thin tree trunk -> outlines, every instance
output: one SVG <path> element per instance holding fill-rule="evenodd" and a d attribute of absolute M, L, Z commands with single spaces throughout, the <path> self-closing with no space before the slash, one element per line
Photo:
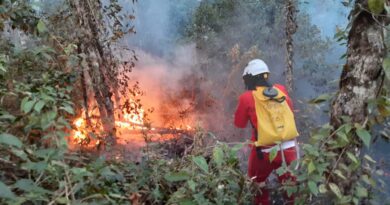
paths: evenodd
<path fill-rule="evenodd" d="M 296 19 L 296 9 L 294 0 L 286 0 L 286 29 L 285 27 L 286 35 L 286 65 L 287 63 L 286 72 L 286 82 L 287 88 L 289 93 L 292 94 L 293 88 L 293 53 L 293 36 L 296 32 L 297 28 Z"/>

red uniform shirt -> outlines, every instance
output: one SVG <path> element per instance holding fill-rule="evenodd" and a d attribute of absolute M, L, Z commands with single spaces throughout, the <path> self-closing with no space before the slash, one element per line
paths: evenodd
<path fill-rule="evenodd" d="M 249 120 L 257 129 L 257 118 L 255 108 L 255 101 L 251 90 L 247 90 L 249 91 L 244 92 L 239 98 L 238 106 L 235 113 L 234 122 L 235 126 L 239 128 L 244 128 L 246 127 Z M 279 84 L 276 84 L 273 86 L 279 89 L 286 95 L 286 99 L 288 104 L 291 109 L 292 111 L 293 109 L 293 105 L 291 100 L 287 93 L 287 92 L 284 86 Z M 251 140 L 255 142 L 255 134 L 253 131 L 252 135 Z"/>

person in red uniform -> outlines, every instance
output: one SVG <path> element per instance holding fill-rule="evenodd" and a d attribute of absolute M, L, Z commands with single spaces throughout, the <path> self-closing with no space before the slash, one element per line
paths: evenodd
<path fill-rule="evenodd" d="M 245 92 L 241 94 L 235 114 L 234 123 L 237 128 L 246 128 L 249 121 L 253 130 L 252 133 L 251 141 L 255 142 L 256 140 L 255 133 L 257 133 L 257 120 L 254 97 L 252 93 L 258 86 L 275 87 L 282 91 L 286 96 L 287 103 L 292 111 L 293 109 L 293 105 L 289 96 L 288 95 L 284 86 L 279 84 L 275 84 L 273 85 L 269 83 L 268 78 L 270 73 L 267 65 L 261 59 L 255 59 L 250 61 L 244 70 L 243 77 L 246 88 Z M 258 157 L 255 146 L 251 145 L 251 151 L 248 164 L 248 176 L 258 183 L 265 182 L 272 171 L 277 169 L 283 164 L 283 158 L 280 149 L 282 149 L 286 163 L 288 164 L 297 159 L 296 139 L 284 142 L 279 146 L 273 145 L 265 147 L 260 147 L 263 157 Z M 255 204 L 259 204 L 266 205 L 270 204 L 269 193 L 267 189 L 262 189 L 260 193 L 255 196 Z M 279 150 L 275 159 L 271 163 L 269 157 L 269 153 L 274 146 Z M 286 174 L 278 177 L 279 181 L 282 183 L 289 179 L 293 182 L 295 179 Z M 287 198 L 287 201 L 293 205 L 293 197 Z"/>

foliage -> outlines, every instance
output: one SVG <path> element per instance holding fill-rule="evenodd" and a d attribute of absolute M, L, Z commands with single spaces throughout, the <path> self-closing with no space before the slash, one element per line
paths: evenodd
<path fill-rule="evenodd" d="M 1 159 L 4 164 L 1 168 L 2 172 L 0 185 L 1 193 L 0 202 L 10 204 L 20 204 L 28 202 L 34 204 L 66 204 L 70 203 L 85 204 L 136 204 L 140 203 L 155 204 L 249 204 L 252 196 L 251 181 L 239 171 L 237 152 L 241 145 L 231 148 L 224 144 L 220 144 L 214 148 L 212 157 L 197 156 L 189 155 L 182 159 L 169 160 L 159 159 L 144 161 L 139 164 L 132 162 L 107 161 L 102 158 L 95 159 L 68 153 L 66 146 L 57 147 L 51 146 L 47 148 L 23 143 L 17 138 L 3 132 L 0 142 L 0 151 L 6 153 Z M 61 140 L 65 138 L 55 135 Z"/>
<path fill-rule="evenodd" d="M 387 121 L 389 105 L 388 75 L 386 74 L 381 90 L 376 99 L 369 102 L 367 108 L 368 114 L 364 124 L 353 123 L 349 116 L 343 116 L 343 124 L 335 130 L 328 123 L 315 131 L 311 134 L 309 143 L 302 143 L 303 157 L 290 165 L 282 167 L 278 170 L 278 174 L 291 173 L 297 178 L 296 186 L 281 187 L 288 192 L 296 195 L 296 203 L 301 204 L 334 203 L 332 204 L 353 204 L 380 203 L 378 193 L 382 193 L 385 187 L 382 167 L 372 157 L 367 154 L 370 147 L 374 140 L 373 137 L 384 130 L 383 123 Z M 311 103 L 320 103 L 327 102 L 332 99 L 333 95 L 325 94 L 315 99 L 311 100 Z M 383 63 L 385 73 L 388 68 L 388 58 Z M 362 145 L 366 148 L 361 150 Z M 337 36 L 344 36 L 342 33 Z M 295 168 L 299 165 L 299 169 Z"/>
<path fill-rule="evenodd" d="M 377 191 L 383 188 L 383 182 L 377 174 L 383 172 L 378 170 L 376 163 L 369 155 L 357 155 L 349 151 L 351 147 L 361 143 L 360 139 L 355 137 L 356 133 L 364 139 L 370 139 L 371 135 L 359 125 L 345 124 L 333 132 L 329 125 L 324 126 L 315 132 L 312 136 L 309 144 L 302 144 L 304 155 L 302 159 L 292 164 L 288 167 L 283 167 L 278 170 L 278 174 L 282 174 L 286 172 L 292 173 L 297 179 L 297 186 L 283 187 L 287 192 L 296 194 L 296 203 L 301 204 L 310 204 L 323 203 L 327 200 L 332 199 L 332 204 L 358 204 L 369 199 L 375 190 Z M 343 193 L 339 187 L 344 182 L 349 182 L 353 180 L 353 187 L 350 187 L 351 191 L 347 193 Z M 337 185 L 329 180 L 334 177 L 338 182 Z M 298 162 L 299 164 L 299 169 L 295 169 Z M 339 153 L 340 148 L 342 150 L 340 155 Z"/>
<path fill-rule="evenodd" d="M 251 198 L 254 192 L 251 189 L 251 182 L 239 170 L 237 154 L 237 148 L 230 148 L 224 144 L 220 144 L 214 147 L 212 157 L 205 157 L 201 155 L 189 155 L 180 160 L 162 160 L 150 161 L 151 164 L 142 164 L 139 168 L 148 176 L 145 180 L 150 182 L 147 184 L 143 184 L 141 179 L 133 183 L 131 187 L 143 187 L 139 191 L 144 191 L 149 194 L 145 198 L 156 203 L 160 203 L 164 202 L 168 204 L 250 204 Z M 151 182 L 147 179 L 153 179 Z"/>
<path fill-rule="evenodd" d="M 131 162 L 107 160 L 103 158 L 73 153 L 68 150 L 68 133 L 72 126 L 69 122 L 80 109 L 77 82 L 83 69 L 88 69 L 93 60 L 92 56 L 80 51 L 89 36 L 89 31 L 79 33 L 68 30 L 79 19 L 67 16 L 73 11 L 66 7 L 61 15 L 51 15 L 43 17 L 30 1 L 6 1 L 0 1 L 0 28 L 1 32 L 0 50 L 0 204 L 137 204 L 141 203 L 156 204 L 249 204 L 254 192 L 252 184 L 240 170 L 238 165 L 237 152 L 242 145 L 231 148 L 227 144 L 217 143 L 210 154 L 199 152 L 194 155 L 188 155 L 181 159 L 155 159 L 144 161 L 139 164 Z M 345 116 L 345 123 L 334 131 L 328 124 L 311 134 L 310 144 L 303 144 L 304 155 L 302 159 L 277 170 L 278 175 L 289 172 L 297 177 L 297 184 L 280 187 L 289 194 L 296 194 L 297 204 L 314 204 L 320 202 L 344 204 L 349 203 L 355 204 L 373 202 L 373 192 L 377 189 L 381 189 L 383 183 L 378 176 L 384 175 L 375 160 L 363 152 L 354 152 L 353 147 L 370 147 L 374 136 L 370 130 L 376 123 L 383 123 L 389 115 L 388 74 L 383 88 L 377 100 L 368 103 L 369 118 L 365 124 L 354 124 Z M 266 6 L 258 2 L 222 0 L 202 1 L 201 5 L 194 15 L 193 26 L 188 30 L 190 38 L 196 39 L 199 47 L 208 50 L 205 54 L 211 56 L 208 60 L 216 65 L 219 60 L 224 59 L 232 48 L 241 49 L 235 43 L 240 42 L 244 51 L 249 50 L 243 55 L 239 54 L 232 67 L 237 70 L 246 57 L 259 54 L 255 46 L 270 41 L 277 47 L 262 54 L 266 58 L 278 60 L 281 55 L 280 26 L 282 20 L 279 14 L 282 4 L 278 1 L 273 2 L 267 1 Z M 304 64 L 321 63 L 321 53 L 317 51 L 326 49 L 326 42 L 319 43 L 317 48 L 310 46 L 318 40 L 318 29 L 308 26 L 308 34 L 298 41 L 299 55 L 308 57 Z M 100 43 L 108 43 L 124 35 L 120 29 L 121 20 L 117 18 L 115 22 L 108 38 L 99 39 Z M 238 35 L 229 36 L 225 29 L 232 25 L 239 25 L 238 30 L 247 32 L 245 37 L 250 36 L 246 42 Z M 103 9 L 108 16 L 122 11 L 112 4 Z M 340 185 L 353 180 L 353 185 L 348 193 L 341 192 Z M 311 103 L 320 103 L 329 99 L 329 95 L 322 95 Z M 238 19 L 234 14 L 241 11 L 250 15 Z M 389 71 L 389 59 L 384 62 L 385 73 Z M 340 32 L 338 36 L 341 40 L 345 39 L 345 33 Z M 115 87 L 116 72 L 110 79 Z M 308 68 L 309 72 L 315 73 L 313 68 Z M 17 40 L 12 34 L 19 34 Z M 242 21 L 251 23 L 242 25 Z M 312 59 L 312 53 L 318 53 Z M 271 156 L 276 157 L 274 151 Z M 333 183 L 336 179 L 339 183 Z"/>

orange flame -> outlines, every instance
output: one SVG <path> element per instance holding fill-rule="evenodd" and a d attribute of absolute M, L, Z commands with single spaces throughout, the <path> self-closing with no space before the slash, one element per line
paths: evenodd
<path fill-rule="evenodd" d="M 118 133 L 120 133 L 118 137 L 118 143 L 125 142 L 129 141 L 144 144 L 144 140 L 141 131 L 144 130 L 156 131 L 158 129 L 163 129 L 154 127 L 148 128 L 144 125 L 145 119 L 145 112 L 141 107 L 137 111 L 133 111 L 129 113 L 124 112 L 122 120 L 116 120 L 115 123 Z M 84 116 L 80 116 L 80 117 L 74 120 L 73 124 L 75 127 L 71 136 L 72 142 L 70 143 L 81 144 L 88 144 L 89 140 L 88 134 L 88 130 L 92 130 L 87 128 L 87 124 Z M 176 131 L 190 131 L 194 129 L 189 125 L 183 125 L 178 127 L 172 128 L 166 128 L 167 130 Z M 159 137 L 159 140 L 167 140 L 172 139 L 173 136 L 168 134 Z M 140 134 L 136 134 L 137 133 L 138 130 Z M 134 132 L 129 132 L 130 131 L 136 131 Z M 99 141 L 95 142 L 98 143 Z"/>
<path fill-rule="evenodd" d="M 117 134 L 118 143 L 127 142 L 144 142 L 143 136 L 144 132 L 141 131 L 148 131 L 148 134 L 152 134 L 160 140 L 165 140 L 172 139 L 173 134 L 169 134 L 170 132 L 175 133 L 175 131 L 188 131 L 195 130 L 190 125 L 194 119 L 184 120 L 180 113 L 175 114 L 174 111 L 177 106 L 172 102 L 172 109 L 161 113 L 150 112 L 143 109 L 143 107 L 151 108 L 152 107 L 158 107 L 165 103 L 159 101 L 160 97 L 156 94 L 157 92 L 147 96 L 143 96 L 142 94 L 132 93 L 125 94 L 121 96 L 123 100 L 117 104 L 121 104 L 121 109 L 116 109 L 115 114 L 116 119 L 115 123 Z M 89 133 L 95 133 L 103 130 L 101 125 L 95 116 L 99 116 L 98 111 L 94 110 L 90 113 L 91 119 L 91 124 L 96 127 L 88 127 L 88 124 L 84 115 L 82 115 L 73 121 L 74 129 L 71 134 L 70 139 L 72 145 L 85 144 L 89 144 L 90 140 L 95 141 Z M 153 127 L 145 126 L 146 122 L 153 122 Z M 172 115 L 167 115 L 165 114 L 172 111 Z M 140 100 L 146 106 L 141 106 Z M 152 93 L 156 89 L 150 89 Z M 169 116 L 168 119 L 164 116 Z M 100 141 L 96 139 L 98 143 Z"/>

